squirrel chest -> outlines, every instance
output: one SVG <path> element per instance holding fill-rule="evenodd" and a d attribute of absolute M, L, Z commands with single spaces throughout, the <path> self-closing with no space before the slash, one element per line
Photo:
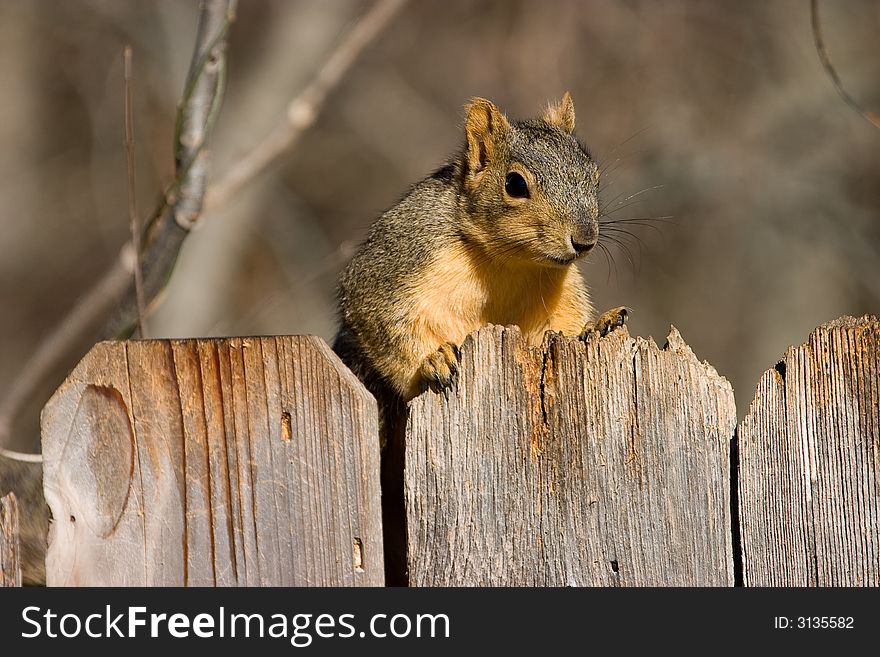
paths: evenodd
<path fill-rule="evenodd" d="M 438 251 L 430 265 L 411 290 L 413 303 L 409 316 L 413 336 L 427 344 L 453 343 L 460 344 L 468 334 L 487 324 L 518 325 L 530 344 L 540 344 L 546 330 L 560 331 L 568 335 L 576 335 L 582 330 L 592 311 L 580 273 L 575 266 L 555 268 L 526 266 L 516 261 L 497 261 L 481 256 L 476 250 L 461 243 L 454 243 Z"/>

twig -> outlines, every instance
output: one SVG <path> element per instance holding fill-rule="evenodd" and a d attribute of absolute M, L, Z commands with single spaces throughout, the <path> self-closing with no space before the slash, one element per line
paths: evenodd
<path fill-rule="evenodd" d="M 123 51 L 123 79 L 125 143 L 127 170 L 128 194 L 128 203 L 131 239 L 134 255 L 134 278 L 138 317 L 138 326 L 140 337 L 147 338 L 147 330 L 145 322 L 146 309 L 144 296 L 140 255 L 141 249 L 141 227 L 137 209 L 136 194 L 135 159 L 135 146 L 131 88 L 132 72 L 132 48 L 127 45 Z"/>
<path fill-rule="evenodd" d="M 838 93 L 849 106 L 876 128 L 880 128 L 880 117 L 872 111 L 865 109 L 850 96 L 843 86 L 842 82 L 833 65 L 822 38 L 818 13 L 818 0 L 811 0 L 810 7 L 813 38 L 818 55 L 822 64 L 832 81 Z"/>
<path fill-rule="evenodd" d="M 42 455 L 37 453 L 26 453 L 0 447 L 0 457 L 1 457 L 21 462 L 36 463 L 43 463 Z"/>
<path fill-rule="evenodd" d="M 335 88 L 366 46 L 370 44 L 405 4 L 407 0 L 378 0 L 339 44 L 311 82 L 289 104 L 283 119 L 266 138 L 241 159 L 209 188 L 205 200 L 205 208 L 212 209 L 224 204 L 277 158 L 293 146 L 304 132 L 314 124 L 330 91 Z"/>
<path fill-rule="evenodd" d="M 228 30 L 235 17 L 236 0 L 205 0 L 201 5 L 194 52 L 176 122 L 174 151 L 176 162 L 176 176 L 148 225 L 142 250 L 143 284 L 146 303 L 151 303 L 166 286 L 184 241 L 201 215 L 208 171 L 208 153 L 205 146 L 222 102 L 226 67 L 225 47 Z M 127 337 L 134 329 L 137 313 L 136 299 L 132 285 L 105 327 L 104 337 Z"/>

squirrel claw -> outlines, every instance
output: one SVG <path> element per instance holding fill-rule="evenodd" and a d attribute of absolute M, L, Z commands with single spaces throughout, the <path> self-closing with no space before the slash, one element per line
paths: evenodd
<path fill-rule="evenodd" d="M 629 311 L 626 307 L 621 306 L 605 312 L 597 318 L 594 322 L 587 324 L 582 332 L 582 336 L 592 332 L 598 332 L 600 336 L 605 336 L 615 329 L 624 325 L 628 319 Z"/>
<path fill-rule="evenodd" d="M 448 342 L 441 345 L 438 350 L 424 359 L 420 367 L 421 378 L 433 389 L 440 390 L 451 385 L 454 375 L 459 371 L 458 350 L 454 344 Z"/>

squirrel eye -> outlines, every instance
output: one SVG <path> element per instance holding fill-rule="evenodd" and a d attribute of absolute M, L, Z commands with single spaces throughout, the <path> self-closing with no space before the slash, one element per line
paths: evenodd
<path fill-rule="evenodd" d="M 508 195 L 514 198 L 529 198 L 529 193 L 528 186 L 522 175 L 514 171 L 507 174 L 505 182 L 505 190 Z"/>

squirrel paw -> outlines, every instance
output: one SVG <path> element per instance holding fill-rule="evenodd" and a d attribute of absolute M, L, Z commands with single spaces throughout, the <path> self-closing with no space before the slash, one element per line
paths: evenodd
<path fill-rule="evenodd" d="M 608 334 L 616 328 L 624 325 L 627 321 L 629 312 L 627 308 L 622 306 L 610 310 L 603 313 L 595 321 L 588 324 L 583 328 L 582 336 L 592 332 L 598 332 L 600 336 L 604 336 Z"/>
<path fill-rule="evenodd" d="M 458 359 L 458 348 L 453 344 L 448 342 L 441 345 L 438 350 L 424 359 L 420 366 L 420 373 L 423 381 L 434 390 L 438 391 L 450 386 L 459 368 Z"/>

